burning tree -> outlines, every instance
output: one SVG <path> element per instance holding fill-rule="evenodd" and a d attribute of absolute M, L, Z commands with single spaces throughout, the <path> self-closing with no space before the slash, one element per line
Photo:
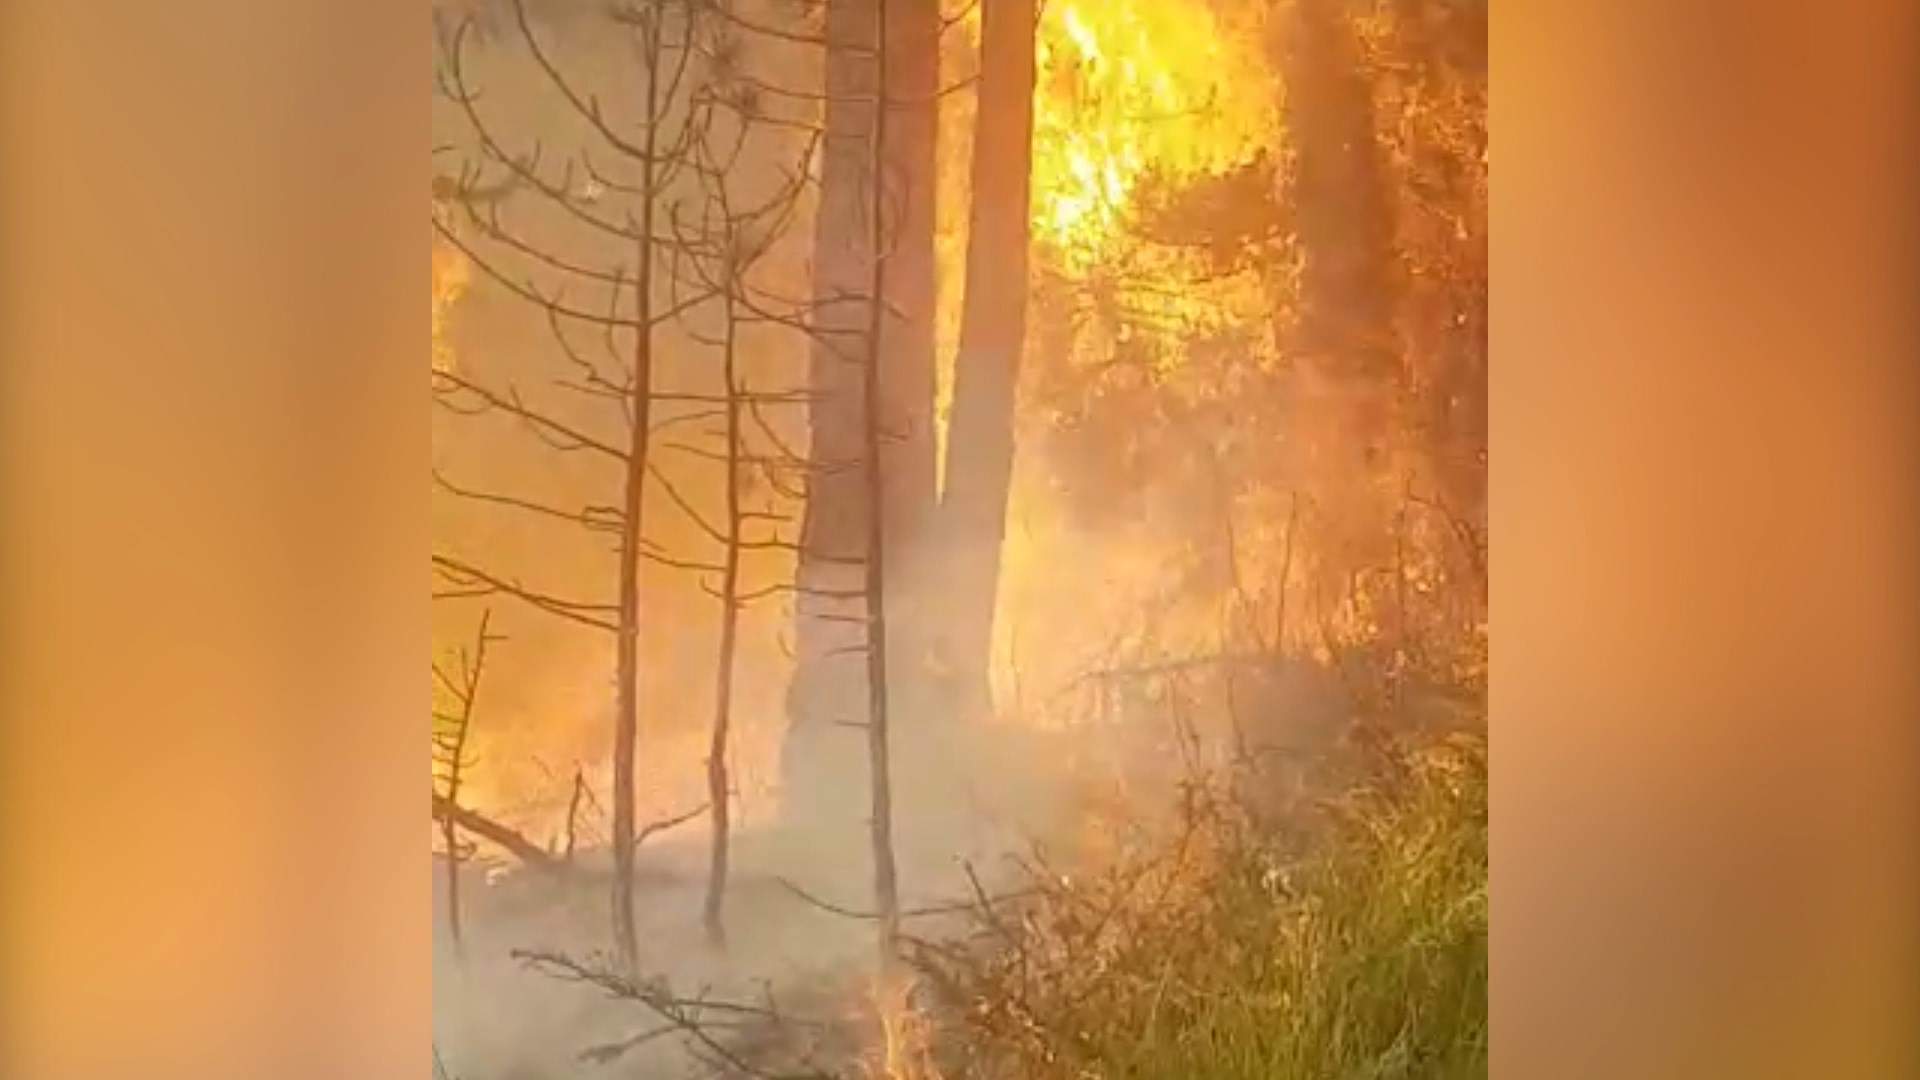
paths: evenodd
<path fill-rule="evenodd" d="M 933 753 L 943 790 L 894 774 L 902 745 L 936 730 L 1019 716 L 1028 702 L 994 692 L 1006 653 L 1053 694 L 1036 710 L 1070 714 L 1084 687 L 1108 732 L 1186 765 L 1141 718 L 1198 711 L 1232 728 L 1237 763 L 1259 787 L 1260 722 L 1300 703 L 1303 683 L 1334 720 L 1301 723 L 1332 740 L 1360 713 L 1403 712 L 1416 684 L 1471 653 L 1484 606 L 1484 196 L 1483 53 L 1465 47 L 1476 5 L 1455 0 L 1305 0 L 1277 8 L 1260 0 L 986 0 L 943 13 L 932 0 L 622 0 L 612 16 L 633 53 L 601 67 L 558 50 L 520 0 L 493 40 L 526 54 L 574 148 L 521 139 L 471 78 L 458 28 L 446 35 L 448 97 L 474 133 L 468 165 L 436 180 L 436 233 L 487 290 L 523 300 L 551 330 L 536 395 L 488 364 L 436 360 L 435 397 L 448 412 L 516 424 L 564 476 L 538 496 L 437 474 L 441 494 L 610 542 L 619 565 L 569 584 L 543 549 L 539 575 L 443 550 L 434 563 L 445 597 L 506 596 L 545 618 L 613 638 L 614 971 L 551 957 L 539 964 L 645 1005 L 724 1073 L 731 1049 L 701 1043 L 714 1009 L 638 975 L 633 911 L 638 749 L 666 671 L 654 651 L 684 626 L 648 574 L 695 583 L 717 602 L 711 712 L 701 711 L 710 846 L 701 918 L 713 943 L 724 940 L 738 783 L 730 752 L 755 601 L 789 600 L 794 650 L 781 764 L 783 824 L 807 841 L 865 842 L 881 956 L 895 975 L 912 846 L 897 861 L 895 827 L 969 778 L 969 760 Z M 940 102 L 971 96 L 971 158 L 935 152 Z M 979 74 L 942 77 L 943 34 L 965 27 L 978 44 Z M 951 359 L 951 413 L 939 467 L 935 368 Z M 1065 746 L 1009 724 L 967 745 Z M 940 167 L 971 176 L 963 198 L 935 207 Z M 888 1020 L 914 1006 L 896 980 L 879 995 Z M 1046 645 L 1011 641 L 1019 620 L 1038 617 Z M 791 230 L 811 242 L 804 269 L 781 241 Z M 756 358 L 786 350 L 794 362 L 780 379 Z M 964 224 L 964 243 L 942 247 L 941 221 Z M 936 325 L 955 337 L 951 358 L 936 355 Z M 444 825 L 473 816 L 449 800 Z M 1062 882 L 1062 913 L 1082 898 Z"/>

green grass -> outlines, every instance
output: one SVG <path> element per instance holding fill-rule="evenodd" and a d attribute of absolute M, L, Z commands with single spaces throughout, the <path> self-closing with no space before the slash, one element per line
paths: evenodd
<path fill-rule="evenodd" d="M 941 1054 L 948 1077 L 1174 1080 L 1303 1080 L 1478 1077 L 1486 1074 L 1486 759 L 1484 738 L 1457 738 L 1410 755 L 1392 782 L 1354 790 L 1331 806 L 1303 842 L 1298 824 L 1263 826 L 1231 807 L 1197 810 L 1178 850 L 1049 890 L 1016 926 L 1009 917 L 985 926 L 975 951 L 929 965 L 945 1004 Z"/>

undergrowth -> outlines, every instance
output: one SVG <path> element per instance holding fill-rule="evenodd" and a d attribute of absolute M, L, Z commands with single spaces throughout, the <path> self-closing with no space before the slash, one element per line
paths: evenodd
<path fill-rule="evenodd" d="M 1081 877 L 1033 866 L 1028 897 L 1017 904 L 981 901 L 972 934 L 958 943 L 922 943 L 916 959 L 929 1000 L 938 1072 L 951 1080 L 1254 1080 L 1479 1077 L 1487 1070 L 1486 752 L 1484 734 L 1474 732 L 1392 749 L 1385 767 L 1304 817 L 1265 817 L 1213 784 L 1190 788 L 1178 834 Z"/>

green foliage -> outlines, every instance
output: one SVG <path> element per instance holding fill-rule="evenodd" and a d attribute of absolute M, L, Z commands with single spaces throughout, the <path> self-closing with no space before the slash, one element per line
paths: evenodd
<path fill-rule="evenodd" d="M 942 1058 L 948 1077 L 1167 1080 L 1269 1080 L 1347 1078 L 1441 1078 L 1485 1076 L 1487 1057 L 1486 759 L 1484 736 L 1474 734 L 1397 755 L 1389 777 L 1352 790 L 1307 827 L 1300 821 L 1283 830 L 1204 797 L 1191 801 L 1185 832 L 1152 859 L 1133 860 L 1078 882 L 1051 884 L 1026 911 L 988 917 L 975 952 L 944 954 L 928 962 L 929 980 L 943 997 Z"/>

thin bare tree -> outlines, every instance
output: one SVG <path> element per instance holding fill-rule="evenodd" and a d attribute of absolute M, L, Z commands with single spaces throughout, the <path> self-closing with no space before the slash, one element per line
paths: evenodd
<path fill-rule="evenodd" d="M 794 336 L 803 325 L 800 312 L 781 312 L 756 279 L 762 263 L 788 232 L 807 187 L 806 166 L 818 139 L 807 139 L 792 166 L 747 171 L 741 163 L 755 135 L 804 125 L 766 113 L 757 94 L 745 91 L 737 70 L 745 47 L 733 39 L 737 21 L 728 18 L 714 29 L 707 45 L 721 61 L 708 91 L 719 108 L 693 147 L 693 171 L 701 180 L 698 217 L 677 206 L 671 224 L 677 243 L 689 256 L 679 265 L 691 287 L 716 295 L 715 330 L 688 329 L 688 337 L 718 353 L 721 450 L 712 452 L 680 443 L 673 446 L 722 467 L 720 520 L 717 525 L 675 491 L 675 502 L 721 550 L 716 584 L 706 588 L 721 604 L 707 764 L 710 852 L 703 922 L 709 941 L 716 946 L 725 944 L 724 905 L 729 874 L 734 792 L 729 763 L 741 614 L 748 603 L 792 588 L 781 582 L 748 589 L 743 562 L 753 552 L 799 553 L 799 544 L 779 535 L 779 526 L 794 519 L 782 506 L 805 495 L 780 481 L 783 476 L 803 472 L 807 462 L 777 438 L 758 410 L 765 401 L 801 402 L 805 395 L 757 392 L 750 387 L 743 366 L 744 338 L 762 328 Z M 769 175 L 777 178 L 759 200 L 744 200 L 734 187 L 742 179 L 759 179 L 763 188 Z M 750 485 L 762 494 L 749 505 L 748 486 L 757 475 L 766 481 Z M 752 529 L 754 524 L 772 527 L 772 533 Z M 749 420 L 760 428 L 750 440 Z"/>
<path fill-rule="evenodd" d="M 448 700 L 449 708 L 434 708 L 432 733 L 435 817 L 441 823 L 446 872 L 446 915 L 450 937 L 457 953 L 464 955 L 460 868 L 467 855 L 460 836 L 462 782 L 472 761 L 470 737 L 479 699 L 489 645 L 501 639 L 489 632 L 491 610 L 484 610 L 481 615 L 472 647 L 458 650 L 451 666 L 436 661 L 432 666 L 433 679 L 440 693 Z"/>
<path fill-rule="evenodd" d="M 869 187 L 866 361 L 862 388 L 867 537 L 865 560 L 866 648 L 868 692 L 867 730 L 871 792 L 871 839 L 879 946 L 883 967 L 890 968 L 896 960 L 899 925 L 899 888 L 893 834 L 894 819 L 891 754 L 890 674 L 888 662 L 887 581 L 887 470 L 882 448 L 882 370 L 888 270 L 886 185 L 876 181 L 883 176 L 888 153 L 889 108 L 885 100 L 888 84 L 888 6 L 881 0 L 875 14 L 876 87 L 883 100 L 871 112 L 869 176 L 876 179 Z"/>
<path fill-rule="evenodd" d="M 632 879 L 636 831 L 636 762 L 640 707 L 641 561 L 684 564 L 648 544 L 643 535 L 654 431 L 656 338 L 664 324 L 707 297 L 664 298 L 657 272 L 671 254 L 657 232 L 661 206 L 676 174 L 687 166 L 687 142 L 698 128 L 702 110 L 691 104 L 695 14 L 689 0 L 646 0 L 618 5 L 607 13 L 636 46 L 640 88 L 637 112 L 625 116 L 608 109 L 568 71 L 522 0 L 513 0 L 517 44 L 543 77 L 548 90 L 565 104 L 588 145 L 565 156 L 558 174 L 544 163 L 541 144 L 513 146 L 483 110 L 469 69 L 471 20 L 461 22 L 442 39 L 440 91 L 463 113 L 478 157 L 451 186 L 460 214 L 436 218 L 436 229 L 494 283 L 542 310 L 575 376 L 554 384 L 617 406 L 625 432 L 609 434 L 527 400 L 516 390 L 452 372 L 435 373 L 436 401 L 453 412 L 490 412 L 515 418 L 540 440 L 559 452 L 585 454 L 617 467 L 618 503 L 567 510 L 530 496 L 482 491 L 440 479 L 441 487 L 456 496 L 520 510 L 612 536 L 617 562 L 614 602 L 566 600 L 452 555 L 436 555 L 435 564 L 451 596 L 508 595 L 549 614 L 614 635 L 615 700 L 612 747 L 612 934 L 616 953 L 629 965 L 637 960 Z M 592 261 L 563 253 L 563 245 L 507 223 L 500 198 L 480 199 L 506 182 L 482 179 L 488 173 L 504 175 L 552 214 L 593 239 L 596 251 L 627 254 Z M 599 330 L 607 355 L 597 360 L 581 353 L 567 331 Z M 588 308 L 569 297 L 589 289 L 606 293 L 605 307 Z M 594 151 L 621 164 L 614 172 L 594 165 Z"/>
<path fill-rule="evenodd" d="M 585 134 L 588 146 L 547 167 L 541 144 L 518 153 L 481 109 L 456 39 L 450 48 L 447 83 L 478 145 L 479 166 L 435 188 L 463 214 L 435 225 L 494 283 L 540 310 L 570 373 L 552 382 L 582 402 L 614 405 L 622 431 L 606 431 L 605 413 L 590 420 L 531 403 L 514 388 L 451 372 L 436 385 L 442 405 L 456 412 L 489 412 L 515 418 L 547 446 L 618 466 L 619 504 L 567 509 L 535 497 L 482 490 L 438 477 L 442 490 L 464 499 L 513 509 L 609 536 L 620 558 L 614 603 L 568 599 L 472 561 L 441 553 L 434 562 L 452 596 L 509 594 L 539 611 L 616 635 L 613 771 L 614 938 L 618 954 L 632 961 L 633 851 L 650 830 L 633 825 L 644 597 L 638 573 L 642 560 L 694 573 L 721 605 L 704 810 L 712 825 L 708 891 L 702 917 L 712 941 L 721 943 L 735 791 L 728 762 L 742 609 L 796 587 L 750 565 L 758 552 L 799 553 L 802 545 L 779 534 L 788 506 L 806 498 L 807 460 L 781 437 L 767 410 L 809 404 L 807 389 L 752 387 L 743 363 L 747 337 L 805 339 L 812 308 L 790 300 L 758 271 L 800 213 L 817 138 L 804 93 L 783 92 L 749 68 L 743 36 L 772 32 L 719 0 L 633 0 L 612 11 L 638 44 L 641 103 L 637 115 L 616 115 L 570 73 L 568 58 L 544 39 L 520 0 L 513 0 L 521 48 Z M 569 253 L 554 234 L 536 235 L 509 223 L 502 206 L 517 192 L 603 249 L 634 254 L 605 263 Z M 650 541 L 641 525 L 657 497 L 709 549 L 691 557 Z M 685 473 L 704 464 L 723 467 L 718 508 Z M 597 331 L 604 346 L 597 357 L 577 341 L 580 330 Z M 702 386 L 671 387 L 672 371 L 690 368 Z M 606 292 L 604 309 L 572 299 L 580 291 Z M 675 365 L 663 370 L 657 360 L 670 333 Z M 624 164 L 624 174 L 595 163 L 594 153 Z"/>

